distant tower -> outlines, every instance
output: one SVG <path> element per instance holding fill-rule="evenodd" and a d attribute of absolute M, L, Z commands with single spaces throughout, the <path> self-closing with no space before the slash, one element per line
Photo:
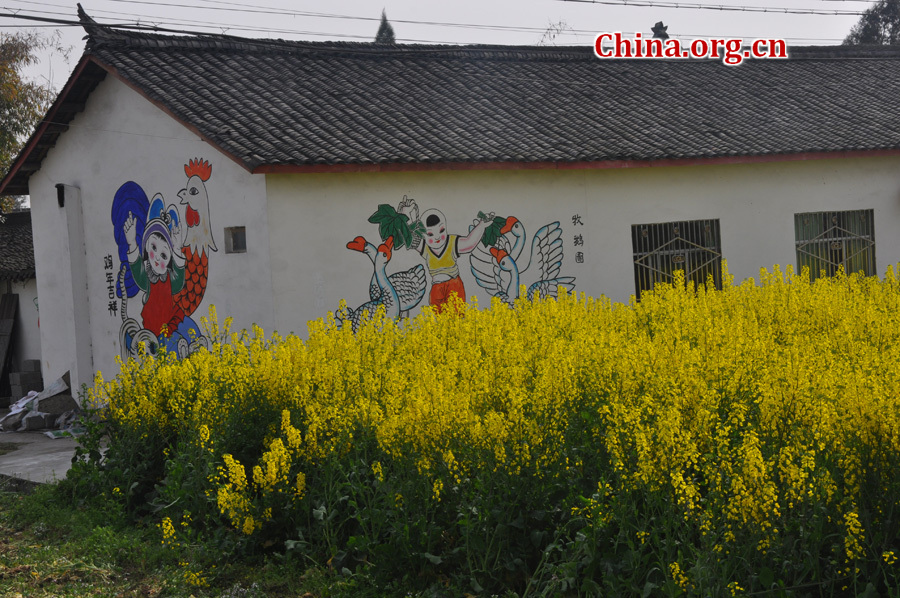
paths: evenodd
<path fill-rule="evenodd" d="M 662 21 L 658 21 L 653 27 L 652 30 L 654 38 L 663 39 L 669 39 L 667 32 L 668 27 L 664 25 Z"/>

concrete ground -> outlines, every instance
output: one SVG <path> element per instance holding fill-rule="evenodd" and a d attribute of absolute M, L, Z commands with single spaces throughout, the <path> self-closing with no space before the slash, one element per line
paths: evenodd
<path fill-rule="evenodd" d="M 77 441 L 73 438 L 50 439 L 42 432 L 32 432 L 18 432 L 0 433 L 0 445 L 9 444 L 17 445 L 15 449 L 0 455 L 0 477 L 2 477 L 34 483 L 50 483 L 63 479 L 70 468 Z M 0 409 L 0 419 L 9 411 Z"/>

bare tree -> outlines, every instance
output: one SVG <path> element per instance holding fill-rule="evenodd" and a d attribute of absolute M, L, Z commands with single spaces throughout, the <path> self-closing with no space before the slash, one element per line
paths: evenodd
<path fill-rule="evenodd" d="M 548 27 L 543 34 L 541 39 L 538 43 L 539 46 L 555 45 L 555 39 L 564 32 L 573 29 L 563 19 L 555 23 L 550 23 Z"/>

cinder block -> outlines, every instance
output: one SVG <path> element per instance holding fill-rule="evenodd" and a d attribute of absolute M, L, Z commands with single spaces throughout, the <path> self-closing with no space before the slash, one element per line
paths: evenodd
<path fill-rule="evenodd" d="M 71 395 L 61 394 L 49 397 L 37 398 L 33 404 L 35 409 L 40 412 L 44 413 L 61 414 L 70 411 L 78 410 L 78 404 Z"/>
<path fill-rule="evenodd" d="M 0 421 L 0 429 L 7 432 L 17 431 L 22 420 L 25 414 L 22 410 L 18 412 L 9 414 Z"/>
<path fill-rule="evenodd" d="M 46 426 L 45 414 L 36 412 L 30 412 L 22 419 L 22 429 L 26 431 L 30 431 L 44 429 Z"/>
<path fill-rule="evenodd" d="M 22 366 L 22 372 L 36 372 L 40 374 L 41 370 L 41 364 L 40 360 L 24 360 Z"/>
<path fill-rule="evenodd" d="M 11 385 L 19 385 L 21 384 L 20 379 L 20 373 L 16 372 L 11 372 L 9 375 L 9 380 Z"/>
<path fill-rule="evenodd" d="M 37 381 L 33 383 L 27 383 L 23 382 L 21 387 L 23 392 L 24 392 L 23 396 L 31 391 L 40 392 L 43 390 L 43 386 L 42 381 Z"/>
<path fill-rule="evenodd" d="M 24 391 L 22 387 L 18 385 L 11 385 L 11 398 L 12 402 L 17 401 L 23 397 L 28 393 Z"/>
<path fill-rule="evenodd" d="M 14 375 L 18 377 L 18 383 L 24 386 L 27 385 L 32 386 L 36 384 L 42 385 L 43 381 L 42 377 L 40 373 L 30 372 L 19 372 L 21 373 L 11 375 L 11 377 Z"/>

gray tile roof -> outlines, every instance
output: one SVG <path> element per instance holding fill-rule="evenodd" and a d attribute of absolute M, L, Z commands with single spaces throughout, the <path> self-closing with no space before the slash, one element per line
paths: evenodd
<path fill-rule="evenodd" d="M 170 36 L 113 30 L 88 22 L 87 66 L 81 71 L 86 83 L 69 89 L 82 102 L 106 72 L 113 72 L 252 171 L 321 165 L 367 165 L 517 163 L 565 163 L 715 158 L 900 149 L 900 51 L 890 48 L 791 48 L 789 60 L 748 60 L 739 66 L 728 66 L 717 60 L 599 60 L 590 47 L 544 47 L 385 45 L 358 43 L 277 42 L 216 36 Z M 31 157 L 32 171 L 42 157 L 39 152 Z"/>
<path fill-rule="evenodd" d="M 30 209 L 8 213 L 4 215 L 5 222 L 0 222 L 0 280 L 24 281 L 35 277 L 35 266 Z"/>
<path fill-rule="evenodd" d="M 94 35 L 88 51 L 251 168 L 261 165 L 349 164 L 431 162 L 503 162 L 643 160 L 891 148 L 900 148 L 900 55 L 896 51 L 848 60 L 832 49 L 807 59 L 755 60 L 733 67 L 716 60 L 597 60 L 591 48 L 401 46 L 396 49 L 349 43 L 286 43 L 275 45 L 139 34 Z"/>

